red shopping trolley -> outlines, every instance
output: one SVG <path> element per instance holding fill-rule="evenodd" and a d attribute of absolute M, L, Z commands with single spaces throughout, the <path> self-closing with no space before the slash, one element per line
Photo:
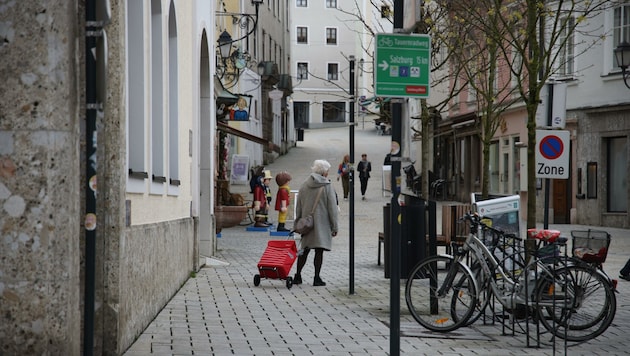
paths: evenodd
<path fill-rule="evenodd" d="M 286 286 L 290 289 L 293 284 L 293 278 L 289 276 L 293 264 L 297 257 L 297 247 L 294 240 L 269 240 L 266 248 L 258 263 L 259 274 L 254 275 L 254 285 L 259 286 L 261 278 L 278 279 L 286 280 Z"/>

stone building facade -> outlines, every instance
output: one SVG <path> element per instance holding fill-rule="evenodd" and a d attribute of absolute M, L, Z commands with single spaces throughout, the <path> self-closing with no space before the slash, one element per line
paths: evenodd
<path fill-rule="evenodd" d="M 81 355 L 86 338 L 92 342 L 95 354 L 121 355 L 195 270 L 216 250 L 213 207 L 215 160 L 215 90 L 212 75 L 215 70 L 215 1 L 133 0 L 40 1 L 28 0 L 0 4 L 0 75 L 3 82 L 0 91 L 0 354 Z M 96 57 L 98 102 L 89 105 L 90 110 L 97 110 L 95 134 L 86 139 L 86 53 Z M 96 5 L 98 18 L 93 24 L 97 46 L 86 51 L 86 5 Z M 85 214 L 86 194 L 96 195 L 95 221 Z M 94 282 L 94 306 L 85 303 L 85 280 Z M 94 257 L 84 251 L 89 231 L 94 237 Z M 84 311 L 94 309 L 93 329 L 84 322 Z M 86 142 L 93 142 L 97 154 L 86 158 Z M 86 177 L 87 161 L 97 169 L 95 177 Z M 92 262 L 95 267 L 93 275 L 84 267 Z"/>

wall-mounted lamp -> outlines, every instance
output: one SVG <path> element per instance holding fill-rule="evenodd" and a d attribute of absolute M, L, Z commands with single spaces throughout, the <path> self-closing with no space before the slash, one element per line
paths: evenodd
<path fill-rule="evenodd" d="M 257 69 L 258 73 L 263 81 L 268 85 L 273 85 L 278 83 L 280 77 L 278 67 L 276 63 L 271 61 L 262 61 L 258 64 Z"/>
<path fill-rule="evenodd" d="M 365 60 L 362 58 L 360 58 L 359 61 L 359 76 L 361 77 L 363 76 L 364 66 Z"/>
<path fill-rule="evenodd" d="M 628 42 L 624 41 L 617 46 L 614 51 L 615 57 L 618 67 L 620 67 L 622 71 L 622 74 L 625 86 L 630 89 L 630 85 L 628 82 L 628 78 L 630 77 L 630 73 L 627 68 L 630 67 L 630 45 Z"/>
<path fill-rule="evenodd" d="M 238 23 L 242 29 L 247 29 L 247 32 L 242 36 L 234 40 L 229 33 L 224 30 L 217 41 L 219 55 L 222 61 L 217 64 L 217 76 L 221 79 L 226 78 L 226 82 L 236 82 L 242 70 L 248 66 L 251 60 L 251 56 L 245 51 L 238 49 L 232 52 L 232 44 L 246 38 L 256 31 L 258 19 L 259 7 L 265 0 L 251 0 L 251 4 L 255 6 L 255 14 L 222 12 L 216 12 L 215 16 L 229 16 L 234 19 L 234 23 Z M 250 21 L 254 23 L 250 30 Z"/>

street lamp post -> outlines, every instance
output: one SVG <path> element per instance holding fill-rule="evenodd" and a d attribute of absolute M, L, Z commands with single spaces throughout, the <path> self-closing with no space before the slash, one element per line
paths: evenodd
<path fill-rule="evenodd" d="M 354 191 L 354 184 L 356 173 L 354 169 L 354 158 L 355 152 L 354 148 L 355 144 L 355 137 L 354 126 L 355 122 L 354 118 L 355 112 L 354 108 L 355 104 L 355 56 L 350 54 L 349 59 L 350 70 L 349 81 L 350 107 L 349 110 L 349 144 L 350 148 L 349 152 L 350 158 L 350 164 L 352 168 L 350 174 L 350 187 L 349 191 L 350 195 L 349 214 L 349 274 L 349 294 L 354 295 L 354 213 L 355 196 Z"/>
<path fill-rule="evenodd" d="M 630 73 L 627 68 L 630 67 L 630 45 L 627 41 L 623 41 L 616 47 L 614 51 L 615 57 L 617 64 L 621 69 L 624 83 L 626 87 L 630 89 L 630 85 L 628 82 L 628 78 L 630 77 Z"/>

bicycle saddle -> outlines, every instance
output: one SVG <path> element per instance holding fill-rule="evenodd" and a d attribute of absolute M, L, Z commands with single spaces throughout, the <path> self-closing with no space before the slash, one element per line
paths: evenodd
<path fill-rule="evenodd" d="M 527 230 L 528 235 L 529 237 L 551 243 L 555 242 L 560 236 L 561 232 L 557 230 L 541 229 L 532 228 Z"/>

